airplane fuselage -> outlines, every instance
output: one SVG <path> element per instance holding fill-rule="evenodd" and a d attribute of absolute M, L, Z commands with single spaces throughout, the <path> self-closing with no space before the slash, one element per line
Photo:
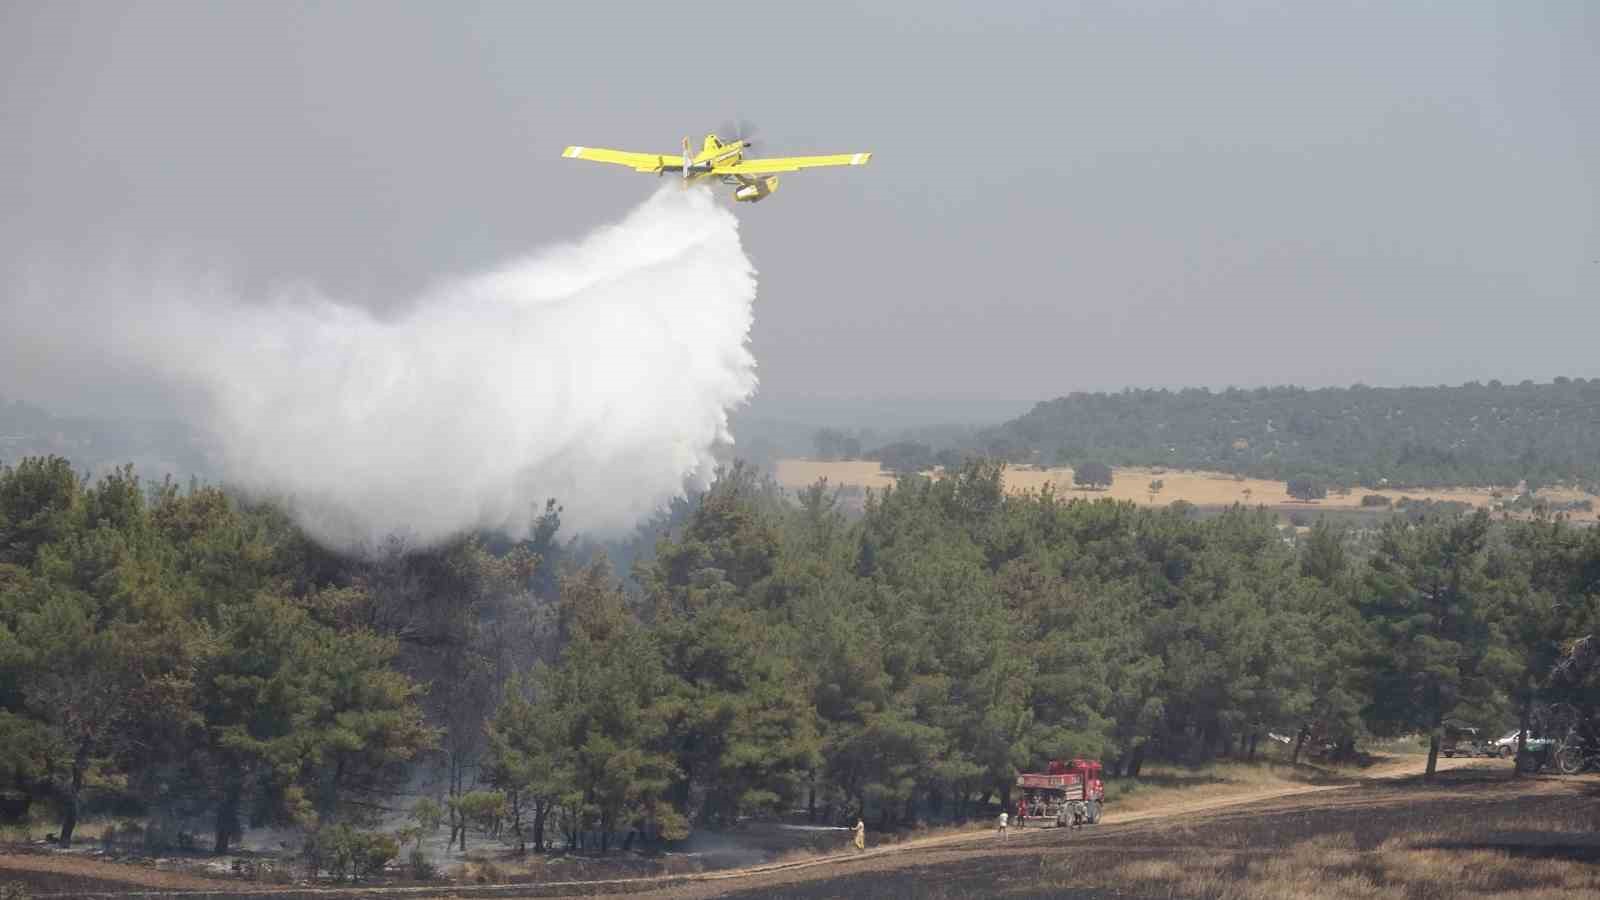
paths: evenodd
<path fill-rule="evenodd" d="M 740 140 L 725 143 L 715 134 L 706 134 L 700 152 L 691 157 L 689 153 L 690 143 L 688 137 L 683 141 L 685 158 L 683 176 L 686 181 L 694 182 L 714 176 L 713 170 L 716 166 L 738 163 L 751 142 Z M 735 186 L 734 199 L 740 202 L 756 202 L 768 196 L 778 188 L 778 176 L 761 177 L 730 175 L 717 176 L 722 183 Z"/>
<path fill-rule="evenodd" d="M 689 138 L 683 139 L 683 175 L 687 178 L 705 177 L 716 165 L 735 163 L 739 161 L 748 142 L 740 141 L 725 143 L 714 134 L 707 134 L 704 139 L 702 147 L 698 152 L 691 153 L 691 143 Z"/>

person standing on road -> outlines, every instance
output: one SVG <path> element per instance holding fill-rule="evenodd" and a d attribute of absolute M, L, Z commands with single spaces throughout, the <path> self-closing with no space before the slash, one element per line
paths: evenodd
<path fill-rule="evenodd" d="M 998 824 L 998 833 L 1002 840 L 1008 840 L 1008 813 L 1003 810 L 999 815 Z"/>
<path fill-rule="evenodd" d="M 865 850 L 864 827 L 864 821 L 859 818 L 853 829 L 853 842 L 856 850 Z"/>

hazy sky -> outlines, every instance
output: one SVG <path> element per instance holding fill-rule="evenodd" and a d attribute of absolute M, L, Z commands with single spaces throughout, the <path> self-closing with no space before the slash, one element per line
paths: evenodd
<path fill-rule="evenodd" d="M 559 157 L 567 143 L 667 151 L 739 114 L 758 123 L 764 153 L 874 151 L 870 167 L 786 175 L 775 197 L 737 212 L 761 281 L 753 337 L 764 411 L 801 416 L 848 408 L 851 397 L 887 397 L 929 419 L 1002 419 L 1061 392 L 1132 385 L 1395 384 L 1600 374 L 1600 5 L 1592 3 L 1182 4 L 979 2 L 546 4 L 0 3 L 0 304 L 18 272 L 42 258 L 90 267 L 149 256 L 223 268 L 252 291 L 301 282 L 380 309 L 408 300 L 430 285 L 619 218 L 657 187 L 648 177 Z"/>

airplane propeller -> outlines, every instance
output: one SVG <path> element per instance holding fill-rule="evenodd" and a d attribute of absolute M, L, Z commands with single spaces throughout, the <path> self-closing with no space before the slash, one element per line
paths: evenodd
<path fill-rule="evenodd" d="M 732 141 L 746 141 L 751 142 L 751 149 L 754 149 L 754 140 L 759 131 L 754 123 L 741 116 L 735 116 L 733 121 L 724 123 L 722 127 L 717 133 L 725 139 Z"/>

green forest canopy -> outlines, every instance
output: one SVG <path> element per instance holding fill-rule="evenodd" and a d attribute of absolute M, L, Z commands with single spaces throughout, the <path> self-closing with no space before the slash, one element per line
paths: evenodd
<path fill-rule="evenodd" d="M 913 476 L 868 499 L 864 515 L 849 519 L 824 483 L 790 498 L 742 464 L 673 515 L 625 583 L 601 557 L 586 560 L 556 539 L 560 508 L 540 509 L 530 541 L 465 537 L 445 547 L 346 560 L 320 551 L 273 507 L 242 503 L 217 488 L 142 484 L 126 470 L 83 484 L 61 458 L 33 458 L 0 470 L 0 778 L 7 816 L 53 811 L 67 840 L 78 817 L 109 809 L 143 811 L 154 833 L 202 829 L 223 850 L 248 826 L 296 823 L 315 828 L 376 824 L 416 802 L 402 790 L 420 770 L 438 771 L 441 806 L 464 847 L 468 829 L 500 817 L 527 843 L 669 839 L 741 816 L 807 808 L 820 820 L 860 814 L 879 825 L 974 814 L 1010 789 L 1015 773 L 1063 756 L 1103 757 L 1112 776 L 1137 772 L 1146 757 L 1198 762 L 1221 754 L 1249 755 L 1269 730 L 1345 746 L 1367 736 L 1437 731 L 1447 718 L 1502 728 L 1537 699 L 1596 703 L 1596 678 L 1551 686 L 1548 672 L 1574 637 L 1594 631 L 1600 611 L 1600 532 L 1549 518 L 1494 522 L 1487 514 L 1390 520 L 1371 532 L 1282 532 L 1271 514 L 1238 508 L 1201 521 L 1183 510 L 1002 491 L 1002 466 L 977 460 L 939 482 Z"/>

